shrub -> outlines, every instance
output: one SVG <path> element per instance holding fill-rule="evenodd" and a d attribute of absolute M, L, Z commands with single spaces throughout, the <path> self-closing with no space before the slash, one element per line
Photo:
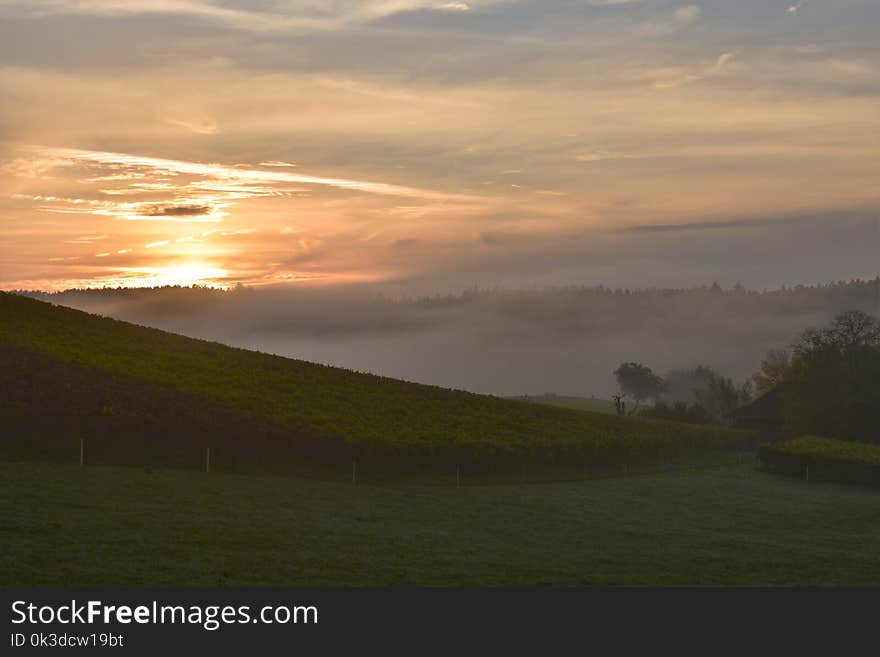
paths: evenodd
<path fill-rule="evenodd" d="M 880 446 L 856 442 L 835 440 L 816 436 L 806 436 L 775 444 L 762 446 L 759 451 L 759 459 L 769 468 L 780 473 L 813 478 L 850 483 L 872 485 L 880 485 Z"/>

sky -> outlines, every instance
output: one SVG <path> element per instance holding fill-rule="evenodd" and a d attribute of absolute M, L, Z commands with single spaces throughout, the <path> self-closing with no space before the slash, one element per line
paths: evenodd
<path fill-rule="evenodd" d="M 480 286 L 608 285 L 637 287 L 740 283 L 756 288 L 874 276 L 880 273 L 880 54 L 876 36 L 880 15 L 878 0 L 705 0 L 692 3 L 656 0 L 0 0 L 0 289 L 166 285 L 371 285 L 402 293 L 431 293 Z"/>

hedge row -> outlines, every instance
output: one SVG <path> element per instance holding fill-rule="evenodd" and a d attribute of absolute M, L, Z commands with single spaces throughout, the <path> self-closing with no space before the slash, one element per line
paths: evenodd
<path fill-rule="evenodd" d="M 759 455 L 761 462 L 771 470 L 785 474 L 806 478 L 812 478 L 864 485 L 880 485 L 880 446 L 863 443 L 836 440 L 812 436 L 806 436 L 779 443 L 760 446 Z"/>

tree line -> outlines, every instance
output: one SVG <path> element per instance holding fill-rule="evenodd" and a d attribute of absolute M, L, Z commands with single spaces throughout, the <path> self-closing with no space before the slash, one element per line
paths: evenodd
<path fill-rule="evenodd" d="M 735 410 L 752 400 L 754 389 L 751 380 L 738 385 L 733 380 L 720 374 L 709 367 L 700 365 L 692 369 L 674 370 L 661 377 L 655 374 L 649 366 L 635 362 L 624 362 L 614 372 L 621 392 L 615 398 L 618 415 L 637 414 L 645 417 L 701 424 L 733 424 Z M 647 402 L 653 403 L 648 407 L 642 407 Z"/>
<path fill-rule="evenodd" d="M 664 377 L 657 376 L 645 363 L 623 362 L 614 372 L 620 391 L 615 400 L 619 414 L 639 414 L 650 417 L 697 423 L 734 424 L 737 409 L 773 391 L 778 391 L 778 409 L 783 429 L 792 434 L 809 433 L 847 440 L 880 442 L 880 320 L 864 312 L 853 310 L 838 314 L 828 326 L 807 329 L 788 347 L 769 350 L 751 379 L 739 384 L 705 366 L 670 372 Z M 653 403 L 651 407 L 641 407 L 648 402 Z"/>

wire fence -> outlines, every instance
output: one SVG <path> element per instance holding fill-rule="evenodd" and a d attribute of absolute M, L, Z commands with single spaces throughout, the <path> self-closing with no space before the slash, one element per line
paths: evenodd
<path fill-rule="evenodd" d="M 489 469 L 472 469 L 463 464 L 441 463 L 407 467 L 396 464 L 391 468 L 373 461 L 352 458 L 347 467 L 338 462 L 331 464 L 311 461 L 288 454 L 286 458 L 275 451 L 261 456 L 257 450 L 252 450 L 245 459 L 240 453 L 211 447 L 182 446 L 174 450 L 127 449 L 124 445 L 101 439 L 78 438 L 25 455 L 0 452 L 0 459 L 79 464 L 83 468 L 94 466 L 122 466 L 149 470 L 166 469 L 218 474 L 295 476 L 346 481 L 354 485 L 389 482 L 417 482 L 421 484 L 458 487 L 474 485 L 584 482 L 677 473 L 682 474 L 749 466 L 760 469 L 757 451 L 750 449 L 698 449 L 670 452 L 665 458 L 615 463 L 560 463 L 547 467 L 528 462 Z"/>

